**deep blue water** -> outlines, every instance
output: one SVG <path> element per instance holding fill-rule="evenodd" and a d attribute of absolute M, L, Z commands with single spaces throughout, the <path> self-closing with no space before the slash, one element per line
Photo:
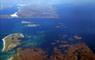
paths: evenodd
<path fill-rule="evenodd" d="M 2 48 L 2 41 L 1 39 L 7 35 L 12 33 L 19 32 L 17 33 L 22 33 L 26 35 L 36 35 L 40 33 L 38 32 L 44 31 L 46 32 L 42 33 L 45 37 L 44 38 L 40 38 L 42 39 L 41 41 L 43 42 L 41 46 L 41 47 L 45 48 L 46 47 L 50 47 L 50 45 L 49 45 L 51 41 L 56 40 L 64 39 L 61 37 L 65 34 L 69 35 L 68 36 L 68 37 L 64 37 L 66 40 L 69 37 L 69 36 L 78 35 L 82 36 L 83 40 L 93 51 L 94 53 L 95 51 L 95 6 L 91 6 L 85 5 L 87 6 L 66 6 L 68 7 L 64 6 L 63 7 L 61 6 L 56 6 L 57 14 L 58 14 L 60 18 L 11 18 L 5 19 L 7 18 L 0 18 L 0 48 Z M 30 21 L 34 23 L 40 24 L 40 27 L 26 27 L 21 24 L 21 21 Z M 5 14 L 10 14 L 16 11 L 15 7 L 12 11 L 12 9 L 5 10 L 7 9 L 3 10 L 4 11 L 6 11 L 2 13 Z M 58 28 L 58 29 L 54 27 L 59 25 L 62 24 L 65 26 L 61 28 Z M 0 10 L 0 14 L 3 14 L 1 13 L 2 11 L 1 12 Z"/>

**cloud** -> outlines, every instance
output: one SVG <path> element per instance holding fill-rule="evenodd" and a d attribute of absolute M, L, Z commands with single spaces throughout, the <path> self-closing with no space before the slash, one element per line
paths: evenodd
<path fill-rule="evenodd" d="M 21 21 L 21 24 L 27 27 L 39 27 L 41 25 L 39 24 L 28 21 Z"/>
<path fill-rule="evenodd" d="M 10 15 L 12 18 L 17 18 L 18 17 L 17 12 L 14 13 Z"/>

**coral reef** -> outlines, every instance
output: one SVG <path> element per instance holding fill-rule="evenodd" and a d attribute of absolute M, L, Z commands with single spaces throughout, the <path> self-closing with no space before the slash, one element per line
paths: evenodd
<path fill-rule="evenodd" d="M 48 55 L 43 49 L 39 48 L 31 48 L 21 49 L 17 52 L 20 52 L 18 53 L 11 57 L 13 57 L 13 58 L 9 60 L 95 60 L 95 54 L 90 50 L 91 49 L 87 47 L 85 43 L 81 43 L 79 44 L 78 44 L 70 46 L 68 45 L 69 46 L 66 52 L 62 52 L 61 49 L 57 48 L 59 47 L 54 47 L 53 50 L 52 54 L 50 55 L 52 56 L 48 56 Z M 64 48 L 64 45 L 63 46 Z"/>
<path fill-rule="evenodd" d="M 50 53 L 46 50 L 42 48 L 30 46 L 31 47 L 27 47 L 23 48 L 25 47 L 20 47 L 20 46 L 16 48 L 15 47 L 15 51 L 16 53 L 11 56 L 8 60 L 95 60 L 95 55 L 91 49 L 82 41 L 82 37 L 75 35 L 77 36 L 74 36 L 70 38 L 71 40 L 70 41 L 66 40 L 56 40 L 50 43 L 52 47 L 51 51 L 53 52 L 51 53 Z M 3 39 L 3 42 L 9 42 L 7 43 L 7 45 L 4 45 L 6 47 L 9 44 L 11 44 L 13 47 L 13 44 L 17 44 L 17 42 L 20 42 L 18 38 L 24 36 L 21 34 L 12 34 L 14 35 L 9 35 Z M 73 40 L 75 42 L 76 40 L 76 43 L 73 43 Z"/>

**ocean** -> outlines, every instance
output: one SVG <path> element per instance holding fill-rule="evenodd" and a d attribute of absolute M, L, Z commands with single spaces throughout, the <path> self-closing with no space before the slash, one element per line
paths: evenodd
<path fill-rule="evenodd" d="M 95 6 L 87 6 L 89 5 L 81 6 L 64 6 L 60 5 L 62 6 L 58 6 L 54 7 L 56 8 L 57 15 L 58 13 L 59 18 L 0 18 L 0 56 L 3 55 L 4 55 L 5 57 L 6 53 L 2 53 L 1 50 L 3 46 L 3 44 L 2 39 L 6 36 L 13 33 L 23 33 L 25 35 L 25 39 L 24 37 L 23 41 L 33 40 L 32 42 L 34 42 L 34 45 L 32 46 L 38 47 L 42 47 L 40 48 L 46 49 L 50 52 L 52 48 L 53 47 L 49 44 L 53 41 L 58 40 L 68 40 L 68 38 L 74 36 L 74 35 L 78 35 L 82 37 L 82 41 L 86 43 L 88 47 L 92 49 L 91 50 L 95 53 Z M 13 10 L 11 9 L 0 10 L 0 14 L 10 14 L 16 11 L 17 11 L 14 7 Z M 34 40 L 32 38 L 31 36 L 35 37 L 34 38 Z M 74 42 L 75 43 L 78 41 Z"/>

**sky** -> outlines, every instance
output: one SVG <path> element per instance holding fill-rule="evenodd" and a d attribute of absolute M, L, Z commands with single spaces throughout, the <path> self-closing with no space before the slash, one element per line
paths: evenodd
<path fill-rule="evenodd" d="M 15 6 L 23 4 L 24 5 L 34 4 L 43 5 L 47 5 L 45 4 L 52 5 L 56 4 L 54 5 L 59 4 L 76 4 L 74 5 L 79 4 L 94 4 L 95 2 L 95 0 L 0 0 L 0 8 L 3 8 Z"/>

